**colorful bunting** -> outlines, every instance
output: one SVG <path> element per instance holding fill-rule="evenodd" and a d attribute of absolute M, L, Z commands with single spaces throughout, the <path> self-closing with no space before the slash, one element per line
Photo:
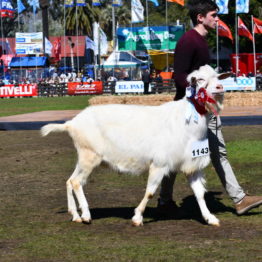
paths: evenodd
<path fill-rule="evenodd" d="M 175 2 L 183 6 L 184 6 L 184 0 L 166 0 L 169 2 Z"/>
<path fill-rule="evenodd" d="M 159 6 L 158 0 L 148 0 L 152 2 L 153 2 L 155 6 Z"/>
<path fill-rule="evenodd" d="M 86 6 L 85 0 L 76 0 L 76 6 Z"/>
<path fill-rule="evenodd" d="M 112 2 L 112 6 L 118 7 L 123 5 L 122 0 L 113 0 Z"/>
<path fill-rule="evenodd" d="M 101 4 L 100 0 L 93 0 L 92 2 L 93 4 L 91 5 L 96 6 L 101 6 Z"/>
<path fill-rule="evenodd" d="M 65 0 L 65 2 L 64 6 L 67 7 L 73 7 L 74 5 L 74 0 Z"/>

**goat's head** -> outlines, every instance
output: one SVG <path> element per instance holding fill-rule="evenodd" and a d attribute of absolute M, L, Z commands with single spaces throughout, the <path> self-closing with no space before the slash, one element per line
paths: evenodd
<path fill-rule="evenodd" d="M 224 95 L 224 91 L 222 87 L 219 83 L 219 80 L 225 79 L 231 75 L 231 73 L 227 73 L 219 74 L 209 65 L 205 65 L 194 71 L 188 75 L 187 80 L 191 86 L 195 88 L 195 98 L 198 102 L 203 104 L 207 111 L 220 111 L 222 108 L 222 104 Z M 215 106 L 215 109 L 212 107 Z"/>

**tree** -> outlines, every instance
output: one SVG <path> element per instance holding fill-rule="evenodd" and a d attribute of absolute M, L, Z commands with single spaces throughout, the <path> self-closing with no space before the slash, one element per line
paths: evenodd
<path fill-rule="evenodd" d="M 81 35 L 87 35 L 91 36 L 92 34 L 92 26 L 93 22 L 98 21 L 98 19 L 99 15 L 96 8 L 93 8 L 89 3 L 85 5 L 87 6 L 70 7 L 66 9 L 66 31 L 68 35 L 76 35 L 77 29 L 77 25 L 78 27 L 78 34 Z"/>
<path fill-rule="evenodd" d="M 112 40 L 113 17 L 112 16 L 112 4 L 107 4 L 106 6 L 100 9 L 99 10 L 99 23 L 104 32 L 107 34 L 108 38 Z M 124 5 L 119 7 L 115 7 L 115 23 L 119 25 L 120 26 L 130 26 L 131 16 L 130 10 L 127 5 Z"/>

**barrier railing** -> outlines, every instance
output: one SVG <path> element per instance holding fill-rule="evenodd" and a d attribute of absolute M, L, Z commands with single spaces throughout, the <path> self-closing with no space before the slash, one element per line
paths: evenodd
<path fill-rule="evenodd" d="M 16 86 L 14 85 L 6 85 L 0 87 L 0 97 L 12 97 L 33 96 L 46 97 L 63 96 L 72 95 L 68 88 L 68 83 L 41 83 L 37 84 L 29 84 Z M 87 93 L 77 93 L 73 95 L 96 94 L 116 94 L 116 83 L 118 82 L 112 81 L 105 81 L 104 83 L 100 82 L 99 93 L 98 90 L 98 86 L 95 86 L 95 81 L 92 87 L 92 83 L 84 84 L 79 84 L 82 89 L 87 88 Z M 151 87 L 151 92 L 149 92 L 153 94 L 170 93 L 175 93 L 176 89 L 175 84 L 173 79 L 163 79 L 162 82 L 154 82 L 154 81 L 150 83 Z M 256 77 L 256 87 L 252 90 L 247 88 L 239 91 L 252 91 L 256 90 L 258 91 L 262 91 L 262 77 Z M 234 90 L 225 90 L 228 91 L 236 91 Z M 38 90 L 34 92 L 34 88 Z M 142 93 L 141 91 L 138 92 Z"/>
<path fill-rule="evenodd" d="M 176 91 L 176 89 L 175 84 L 173 79 L 163 79 L 162 82 L 151 82 L 151 92 L 155 94 L 164 93 L 175 93 Z"/>
<path fill-rule="evenodd" d="M 66 96 L 67 94 L 67 83 L 39 83 L 38 86 L 38 96 L 41 97 L 45 97 L 62 96 Z"/>

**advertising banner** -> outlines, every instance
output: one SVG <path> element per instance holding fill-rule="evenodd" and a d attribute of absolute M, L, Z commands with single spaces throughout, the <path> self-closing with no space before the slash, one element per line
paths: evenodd
<path fill-rule="evenodd" d="M 16 35 L 16 54 L 42 54 L 43 52 L 43 34 L 42 32 L 30 33 L 21 33 L 17 32 Z"/>
<path fill-rule="evenodd" d="M 79 95 L 98 94 L 102 94 L 103 92 L 103 85 L 102 81 L 95 81 L 91 83 L 86 82 L 82 83 L 78 82 L 69 82 L 68 85 L 68 95 Z"/>
<path fill-rule="evenodd" d="M 115 87 L 115 93 L 143 93 L 144 91 L 144 85 L 143 81 L 117 81 Z"/>
<path fill-rule="evenodd" d="M 1 86 L 0 89 L 0 97 L 27 97 L 36 96 L 38 95 L 37 88 L 37 84 L 22 84 L 17 86 L 15 85 L 9 85 Z"/>
<path fill-rule="evenodd" d="M 184 26 L 181 25 L 177 26 L 161 26 L 149 27 L 117 28 L 117 34 L 119 50 L 125 50 L 123 51 L 132 50 L 148 50 L 152 49 L 157 50 L 174 50 L 177 42 L 184 32 Z"/>
<path fill-rule="evenodd" d="M 256 78 L 254 77 L 239 77 L 235 78 L 231 77 L 223 80 L 220 80 L 219 83 L 223 85 L 225 91 L 255 91 L 256 89 Z"/>

